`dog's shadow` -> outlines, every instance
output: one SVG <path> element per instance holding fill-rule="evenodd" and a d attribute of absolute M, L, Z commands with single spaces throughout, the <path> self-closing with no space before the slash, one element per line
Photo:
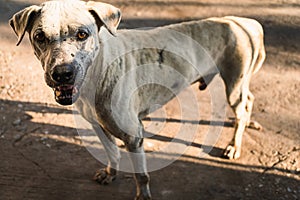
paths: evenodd
<path fill-rule="evenodd" d="M 170 118 L 153 118 L 147 117 L 142 120 L 144 121 L 161 122 L 182 123 L 187 123 L 197 125 L 197 124 L 202 125 L 216 126 L 229 127 L 234 127 L 234 126 L 232 121 L 220 121 L 200 120 L 185 120 Z M 191 142 L 189 145 L 193 147 L 200 148 L 204 150 L 204 151 L 208 150 L 210 150 L 206 152 L 211 156 L 214 157 L 221 157 L 223 158 L 224 149 L 212 146 L 201 144 L 195 142 Z M 167 142 L 174 142 L 187 145 L 187 141 L 181 139 L 160 135 L 155 134 L 146 131 L 145 133 L 145 137 L 150 137 L 155 140 Z"/>

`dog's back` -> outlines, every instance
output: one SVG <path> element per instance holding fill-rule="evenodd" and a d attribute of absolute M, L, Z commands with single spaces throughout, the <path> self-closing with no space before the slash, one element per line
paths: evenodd
<path fill-rule="evenodd" d="M 249 67 L 250 73 L 253 74 L 257 72 L 261 67 L 266 55 L 264 45 L 264 36 L 263 29 L 260 23 L 253 19 L 241 17 L 229 16 L 224 17 L 218 17 L 210 18 L 203 20 L 194 21 L 186 22 L 180 24 L 176 24 L 165 27 L 171 29 L 172 29 L 180 32 L 184 34 L 189 35 L 201 45 L 210 55 L 216 63 L 217 67 L 221 65 L 217 62 L 227 63 L 223 61 L 225 50 L 229 51 L 234 51 L 239 48 L 240 45 L 250 45 L 252 50 L 251 60 L 252 62 Z M 219 45 L 223 45 L 227 49 L 219 48 Z M 228 57 L 224 58 L 228 60 Z M 198 36 L 195 35 L 196 32 Z"/>

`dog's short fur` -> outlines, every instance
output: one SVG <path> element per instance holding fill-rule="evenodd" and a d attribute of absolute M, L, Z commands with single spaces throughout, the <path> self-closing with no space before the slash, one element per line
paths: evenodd
<path fill-rule="evenodd" d="M 92 124 L 108 152 L 109 164 L 106 169 L 99 171 L 95 178 L 99 183 L 109 183 L 115 178 L 119 164 L 120 155 L 118 149 L 114 144 L 114 137 L 121 138 L 129 152 L 134 152 L 132 159 L 137 185 L 137 199 L 150 199 L 149 181 L 143 147 L 143 128 L 141 120 L 148 112 L 152 104 L 158 104 L 163 105 L 191 83 L 200 82 L 200 89 L 204 89 L 218 71 L 225 83 L 227 99 L 235 114 L 235 134 L 231 144 L 225 149 L 225 156 L 232 159 L 239 158 L 241 151 L 242 135 L 246 126 L 261 127 L 258 123 L 250 121 L 250 117 L 254 98 L 249 89 L 251 76 L 260 69 L 265 58 L 262 26 L 256 21 L 251 19 L 235 17 L 211 18 L 205 20 L 188 22 L 147 30 L 124 30 L 116 32 L 121 17 L 120 10 L 108 4 L 94 2 L 68 1 L 51 1 L 38 6 L 30 6 L 15 14 L 9 22 L 19 39 L 18 44 L 22 41 L 24 35 L 27 31 L 36 56 L 40 60 L 45 73 L 45 79 L 47 84 L 54 89 L 55 98 L 57 102 L 63 105 L 68 105 L 74 102 L 86 120 Z M 178 35 L 191 38 L 191 42 L 175 40 Z M 213 64 L 209 64 L 207 57 L 219 68 L 215 70 Z M 171 53 L 172 49 L 180 49 L 175 53 Z M 160 84 L 144 84 L 153 81 Z M 201 45 L 202 51 L 194 43 Z M 152 67 L 147 66 L 152 63 Z"/>

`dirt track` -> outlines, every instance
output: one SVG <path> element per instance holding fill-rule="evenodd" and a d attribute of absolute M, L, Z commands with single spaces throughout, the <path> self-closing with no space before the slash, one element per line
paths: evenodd
<path fill-rule="evenodd" d="M 265 129 L 261 132 L 247 129 L 244 135 L 242 157 L 235 161 L 229 161 L 221 158 L 221 153 L 231 138 L 234 131 L 229 122 L 234 115 L 228 110 L 225 126 L 215 146 L 210 153 L 204 157 L 197 156 L 210 123 L 209 116 L 203 111 L 200 123 L 194 119 L 187 119 L 183 122 L 199 128 L 196 138 L 181 158 L 167 167 L 151 173 L 151 188 L 154 199 L 170 199 L 174 200 L 197 199 L 300 199 L 300 107 L 300 2 L 296 0 L 259 0 L 241 2 L 236 0 L 198 1 L 150 1 L 146 0 L 126 1 L 118 1 L 112 0 L 111 3 L 121 8 L 123 15 L 122 28 L 152 27 L 176 22 L 213 16 L 236 15 L 255 18 L 264 25 L 267 59 L 262 69 L 252 80 L 251 88 L 256 98 L 253 114 L 253 118 L 261 123 Z M 42 70 L 31 49 L 27 38 L 19 47 L 15 47 L 16 37 L 6 22 L 13 13 L 33 3 L 43 2 L 40 0 L 1 0 L 0 5 L 0 151 L 1 158 L 0 167 L 0 199 L 50 199 L 132 199 L 135 192 L 134 181 L 131 174 L 121 172 L 117 180 L 109 186 L 101 186 L 91 180 L 95 170 L 104 166 L 88 153 L 78 135 L 73 118 L 72 107 L 62 107 L 55 103 L 52 90 L 45 85 Z M 168 119 L 164 127 L 154 139 L 145 141 L 147 150 L 154 150 L 170 141 L 181 125 L 177 102 L 173 100 L 165 108 Z M 209 91 L 196 92 L 198 86 L 192 86 L 203 108 L 209 107 Z M 155 126 L 161 126 L 161 119 L 156 119 Z M 170 159 L 165 156 L 157 159 Z"/>

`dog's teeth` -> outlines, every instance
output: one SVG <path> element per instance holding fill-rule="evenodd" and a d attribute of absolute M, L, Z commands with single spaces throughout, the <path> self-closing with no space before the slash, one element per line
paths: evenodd
<path fill-rule="evenodd" d="M 76 94 L 78 91 L 75 85 L 73 88 L 73 92 L 72 90 L 73 94 Z"/>
<path fill-rule="evenodd" d="M 56 96 L 60 96 L 61 95 L 61 91 L 57 90 L 56 89 L 55 94 Z"/>

